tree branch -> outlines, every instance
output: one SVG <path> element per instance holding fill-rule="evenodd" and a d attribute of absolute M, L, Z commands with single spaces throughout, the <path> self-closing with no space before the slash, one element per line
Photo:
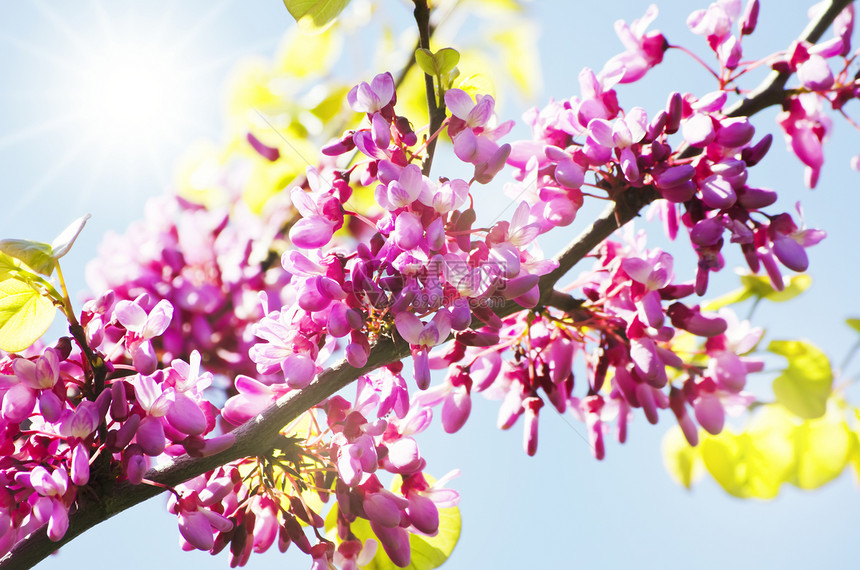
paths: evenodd
<path fill-rule="evenodd" d="M 374 343 L 367 365 L 358 370 L 343 362 L 323 372 L 304 390 L 288 394 L 233 432 L 236 436 L 235 444 L 223 452 L 204 458 L 180 457 L 170 464 L 147 472 L 146 478 L 165 485 L 174 486 L 237 459 L 264 453 L 270 449 L 279 431 L 303 412 L 331 396 L 363 375 L 382 366 L 406 358 L 410 353 L 407 343 L 385 338 Z M 146 485 L 132 485 L 124 482 L 114 485 L 104 496 L 84 504 L 70 516 L 69 530 L 60 542 L 51 542 L 42 528 L 16 545 L 0 562 L 0 570 L 23 569 L 31 567 L 86 530 L 122 511 L 161 493 L 162 489 Z M 636 217 L 641 209 L 659 197 L 659 193 L 651 187 L 628 189 L 564 250 L 554 258 L 560 263 L 557 269 L 540 279 L 541 304 L 553 302 L 553 287 L 568 271 L 617 229 Z M 789 73 L 773 73 L 747 97 L 728 110 L 730 116 L 750 116 L 769 106 L 781 103 Z M 818 40 L 839 12 L 854 0 L 832 0 L 827 8 L 801 34 L 800 39 L 814 43 Z M 508 302 L 496 312 L 502 317 L 523 309 L 515 303 Z M 429 103 L 431 107 L 431 126 L 435 104 L 430 77 Z M 416 0 L 416 19 L 420 6 L 427 8 L 426 0 Z M 428 145 L 428 161 L 432 155 Z M 429 35 L 424 46 L 429 46 Z"/>

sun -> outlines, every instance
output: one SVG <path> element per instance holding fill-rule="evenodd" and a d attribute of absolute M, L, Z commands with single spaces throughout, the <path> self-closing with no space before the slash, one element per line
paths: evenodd
<path fill-rule="evenodd" d="M 43 203 L 48 194 L 64 192 L 66 205 L 89 212 L 105 204 L 139 209 L 146 197 L 161 194 L 174 184 L 176 163 L 194 142 L 222 137 L 221 88 L 226 74 L 236 57 L 224 55 L 217 16 L 230 6 L 231 0 L 216 1 L 202 11 L 184 3 L 171 3 L 171 8 L 145 3 L 117 3 L 94 0 L 84 5 L 36 1 L 17 5 L 11 16 L 22 23 L 20 31 L 0 31 L 0 51 L 7 66 L 20 70 L 17 80 L 9 82 L 4 93 L 15 107 L 6 111 L 26 120 L 0 130 L 0 158 L 16 155 L 15 169 L 31 171 L 26 184 L 5 206 L 4 215 L 12 216 Z"/>
<path fill-rule="evenodd" d="M 97 146 L 111 146 L 115 152 L 140 153 L 173 137 L 173 132 L 190 119 L 189 102 L 195 92 L 189 80 L 190 72 L 175 55 L 154 45 L 145 45 L 126 37 L 119 41 L 114 40 L 94 50 L 81 61 L 69 90 L 69 101 L 73 111 L 82 122 L 83 135 Z"/>

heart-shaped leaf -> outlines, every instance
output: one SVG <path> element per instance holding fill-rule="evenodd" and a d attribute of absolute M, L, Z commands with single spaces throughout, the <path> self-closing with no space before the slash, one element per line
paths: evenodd
<path fill-rule="evenodd" d="M 785 357 L 788 361 L 788 366 L 773 382 L 773 390 L 778 403 L 797 416 L 807 419 L 819 418 L 825 414 L 827 401 L 832 391 L 833 373 L 827 356 L 812 344 L 804 341 L 777 341 L 769 343 L 768 351 Z"/>
<path fill-rule="evenodd" d="M 27 282 L 14 278 L 8 278 L 0 282 L 0 349 L 10 352 L 16 352 L 26 349 L 42 336 L 51 324 L 56 312 L 56 308 L 48 298 L 37 291 Z"/>
<path fill-rule="evenodd" d="M 54 263 L 53 250 L 50 244 L 30 240 L 16 239 L 5 239 L 0 241 L 0 252 L 19 260 L 35 272 L 47 276 L 52 274 L 54 267 Z"/>
<path fill-rule="evenodd" d="M 450 73 L 456 66 L 459 62 L 460 58 L 459 52 L 452 48 L 443 48 L 435 53 L 423 48 L 419 48 L 415 54 L 416 62 L 421 69 L 428 75 L 438 77 L 443 77 Z"/>
<path fill-rule="evenodd" d="M 285 7 L 297 22 L 300 30 L 307 33 L 320 33 L 329 27 L 349 3 L 349 0 L 284 0 Z"/>

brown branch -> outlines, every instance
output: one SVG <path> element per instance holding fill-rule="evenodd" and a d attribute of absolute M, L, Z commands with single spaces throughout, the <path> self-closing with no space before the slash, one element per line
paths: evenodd
<path fill-rule="evenodd" d="M 239 458 L 257 455 L 268 451 L 280 430 L 306 410 L 326 399 L 364 374 L 410 355 L 408 345 L 388 339 L 383 339 L 374 344 L 367 365 L 360 369 L 355 369 L 343 362 L 319 375 L 306 389 L 285 396 L 235 431 L 236 441 L 230 448 L 216 455 L 202 458 L 180 457 L 170 464 L 147 473 L 146 478 L 164 485 L 174 486 Z M 119 483 L 97 501 L 87 502 L 71 515 L 69 530 L 61 541 L 51 543 L 43 529 L 34 532 L 0 560 L 0 570 L 29 568 L 86 530 L 122 511 L 161 493 L 162 489 L 145 485 L 134 486 L 127 483 Z M 560 300 L 552 295 L 553 287 L 570 269 L 617 229 L 637 216 L 641 208 L 658 198 L 659 194 L 651 186 L 640 189 L 629 189 L 563 251 L 555 257 L 560 267 L 540 279 L 541 303 L 546 304 Z M 782 94 L 788 74 L 771 74 L 751 95 L 729 110 L 731 116 L 750 115 L 782 101 L 776 94 Z M 835 17 L 852 0 L 832 0 L 830 5 L 799 37 L 811 42 L 817 41 Z M 496 312 L 502 317 L 523 309 L 519 305 L 509 302 Z M 426 7 L 426 0 L 416 0 L 416 13 L 420 4 Z"/>
<path fill-rule="evenodd" d="M 237 440 L 230 448 L 220 453 L 203 458 L 181 457 L 170 464 L 147 472 L 145 479 L 167 486 L 174 486 L 237 459 L 264 454 L 271 449 L 280 430 L 304 412 L 353 382 L 360 376 L 385 365 L 405 358 L 410 353 L 408 344 L 383 338 L 373 345 L 368 363 L 358 370 L 343 362 L 323 372 L 306 389 L 288 394 L 234 431 Z M 25 569 L 31 567 L 86 530 L 122 511 L 162 493 L 165 489 L 144 484 L 134 485 L 125 482 L 117 484 L 98 500 L 85 503 L 71 515 L 69 529 L 60 542 L 51 542 L 42 528 L 18 544 L 0 562 L 1 569 Z"/>

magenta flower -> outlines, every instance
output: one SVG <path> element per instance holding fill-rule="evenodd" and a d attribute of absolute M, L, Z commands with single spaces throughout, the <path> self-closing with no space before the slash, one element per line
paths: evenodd
<path fill-rule="evenodd" d="M 420 167 L 414 164 L 408 164 L 401 172 L 398 180 L 394 180 L 385 185 L 378 185 L 376 191 L 376 198 L 379 205 L 388 210 L 393 210 L 407 206 L 422 196 L 432 198 L 436 189 L 432 189 L 430 181 L 422 175 Z"/>
<path fill-rule="evenodd" d="M 240 425 L 258 414 L 276 400 L 279 396 L 287 391 L 286 386 L 280 385 L 269 386 L 247 376 L 241 375 L 235 379 L 234 384 L 238 394 L 228 399 L 221 412 L 223 418 L 234 425 Z"/>
<path fill-rule="evenodd" d="M 82 400 L 74 410 L 66 410 L 60 425 L 60 433 L 66 437 L 70 437 L 80 440 L 85 439 L 93 433 L 98 427 L 101 421 L 100 413 L 98 407 L 94 401 Z"/>
<path fill-rule="evenodd" d="M 370 84 L 363 82 L 352 88 L 347 95 L 347 100 L 351 108 L 357 112 L 364 112 L 369 114 L 373 114 L 378 112 L 391 103 L 395 97 L 395 89 L 394 80 L 391 74 L 386 72 L 386 73 L 375 76 Z"/>
<path fill-rule="evenodd" d="M 777 121 L 783 129 L 788 147 L 806 165 L 805 176 L 806 185 L 812 188 L 816 186 L 819 174 L 824 161 L 823 144 L 831 127 L 831 121 L 823 112 L 820 99 L 816 94 L 806 93 L 790 99 L 788 110 L 782 112 L 777 116 Z"/>
<path fill-rule="evenodd" d="M 668 49 L 669 45 L 664 36 L 658 31 L 647 32 L 647 28 L 657 18 L 658 10 L 656 5 L 650 4 L 642 18 L 636 20 L 630 25 L 621 19 L 615 22 L 615 31 L 627 51 L 612 57 L 604 67 L 600 75 L 612 75 L 616 69 L 622 69 L 623 73 L 619 81 L 621 83 L 630 83 L 639 80 L 652 68 L 662 62 L 664 52 Z"/>
<path fill-rule="evenodd" d="M 192 547 L 205 551 L 211 550 L 215 543 L 215 532 L 229 532 L 233 527 L 233 523 L 228 518 L 201 505 L 196 492 L 192 492 L 189 496 L 179 499 L 174 506 L 177 512 L 179 529 L 182 536 Z"/>
<path fill-rule="evenodd" d="M 407 312 L 400 312 L 395 318 L 395 323 L 398 333 L 411 345 L 415 379 L 420 389 L 425 389 L 429 386 L 430 376 L 428 358 L 428 350 L 446 340 L 451 330 L 451 320 L 450 313 L 445 309 L 439 309 L 430 322 L 425 324 L 414 314 Z"/>
<path fill-rule="evenodd" d="M 370 435 L 362 434 L 352 441 L 339 446 L 337 451 L 336 464 L 339 475 L 347 485 L 354 486 L 360 483 L 364 473 L 373 473 L 377 468 L 378 458 L 374 441 Z"/>
<path fill-rule="evenodd" d="M 642 141 L 647 131 L 648 119 L 644 109 L 635 106 L 629 113 L 610 122 L 601 118 L 592 119 L 588 124 L 588 134 L 583 150 L 593 164 L 602 164 L 608 162 L 613 158 L 614 152 L 617 152 L 625 177 L 631 182 L 635 183 L 639 181 L 640 175 L 636 154 L 631 146 Z"/>
<path fill-rule="evenodd" d="M 827 91 L 834 84 L 834 77 L 824 57 L 817 54 L 810 54 L 809 58 L 798 66 L 797 71 L 798 78 L 803 86 L 812 91 Z"/>
<path fill-rule="evenodd" d="M 63 468 L 59 468 L 50 473 L 42 466 L 36 466 L 30 474 L 29 479 L 30 485 L 41 498 L 37 500 L 33 510 L 37 511 L 40 507 L 47 511 L 41 520 L 48 519 L 48 537 L 53 541 L 58 541 L 65 535 L 69 525 L 68 508 L 63 502 L 63 498 L 69 488 L 69 478 L 67 473 Z"/>
<path fill-rule="evenodd" d="M 653 328 L 658 329 L 664 325 L 664 316 L 661 299 L 658 291 L 668 285 L 674 279 L 673 268 L 673 258 L 667 253 L 655 250 L 648 259 L 633 257 L 625 258 L 621 263 L 621 267 L 638 286 L 634 287 L 632 291 L 634 300 L 641 319 Z"/>
<path fill-rule="evenodd" d="M 451 89 L 445 92 L 445 102 L 453 117 L 447 130 L 454 143 L 454 152 L 460 160 L 480 166 L 493 162 L 497 163 L 495 171 L 503 165 L 510 151 L 510 146 L 504 151 L 495 141 L 508 133 L 514 125 L 512 120 L 496 126 L 494 113 L 495 101 L 491 95 L 477 95 L 475 101 L 465 92 L 459 89 Z M 499 159 L 499 150 L 503 150 L 504 158 Z"/>
<path fill-rule="evenodd" d="M 318 171 L 313 167 L 309 166 L 306 170 L 307 180 L 311 190 L 310 194 L 297 187 L 293 188 L 290 194 L 293 205 L 303 217 L 290 228 L 290 239 L 297 248 L 313 250 L 324 246 L 330 241 L 333 233 L 343 225 L 343 209 L 339 200 L 330 187 L 321 177 Z"/>
<path fill-rule="evenodd" d="M 151 340 L 163 334 L 169 326 L 173 316 L 174 309 L 171 303 L 165 299 L 161 300 L 148 314 L 139 303 L 143 300 L 139 298 L 134 301 L 122 300 L 117 303 L 114 309 L 114 318 L 130 333 L 126 338 L 126 344 L 132 355 L 133 364 L 139 373 L 150 374 L 157 368 L 157 358 Z"/>
<path fill-rule="evenodd" d="M 693 33 L 715 39 L 721 43 L 731 32 L 732 23 L 741 16 L 742 5 L 740 0 L 718 0 L 705 9 L 700 9 L 693 12 L 687 19 L 687 25 Z"/>

